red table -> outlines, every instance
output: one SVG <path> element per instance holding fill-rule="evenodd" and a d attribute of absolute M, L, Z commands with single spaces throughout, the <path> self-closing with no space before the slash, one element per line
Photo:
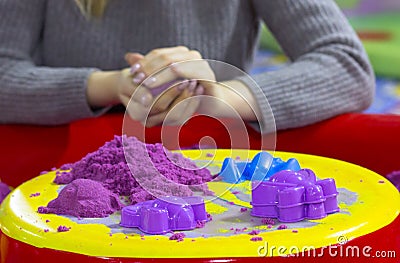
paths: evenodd
<path fill-rule="evenodd" d="M 44 126 L 14 125 L 0 125 L 1 156 L 0 161 L 1 170 L 0 175 L 1 180 L 14 187 L 46 170 L 59 166 L 65 163 L 77 161 L 88 153 L 94 151 L 115 135 L 121 135 L 123 114 L 109 114 L 96 119 L 88 119 L 75 122 L 69 125 L 52 127 Z M 357 164 L 383 175 L 395 170 L 400 170 L 400 164 L 397 158 L 400 147 L 400 116 L 386 115 L 348 114 L 302 128 L 294 129 L 278 132 L 276 142 L 276 150 L 303 153 L 329 157 Z M 198 143 L 199 139 L 207 135 L 214 138 L 219 148 L 230 148 L 231 144 L 227 132 L 217 121 L 202 116 L 192 120 L 180 131 L 180 147 L 190 147 Z M 146 141 L 153 143 L 161 141 L 160 128 L 146 129 Z M 259 150 L 261 137 L 257 132 L 249 128 L 250 148 Z M 235 131 L 235 125 L 234 121 L 230 125 L 230 131 Z M 241 147 L 240 143 L 233 142 L 233 147 Z"/>

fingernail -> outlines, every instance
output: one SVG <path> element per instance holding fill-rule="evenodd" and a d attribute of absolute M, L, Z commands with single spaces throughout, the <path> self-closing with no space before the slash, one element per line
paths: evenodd
<path fill-rule="evenodd" d="M 188 88 L 189 91 L 192 92 L 194 91 L 196 86 L 197 86 L 197 81 L 190 81 Z"/>
<path fill-rule="evenodd" d="M 204 92 L 204 87 L 202 85 L 198 85 L 198 86 L 195 91 L 195 95 L 202 95 Z"/>
<path fill-rule="evenodd" d="M 155 77 L 151 77 L 151 78 L 146 79 L 144 83 L 143 84 L 147 86 L 151 86 L 152 84 L 156 82 L 157 79 Z"/>
<path fill-rule="evenodd" d="M 187 80 L 183 80 L 183 81 L 179 83 L 176 87 L 176 88 L 178 91 L 182 91 L 186 88 L 189 83 L 189 81 Z"/>
<path fill-rule="evenodd" d="M 152 98 L 151 97 L 147 95 L 143 95 L 140 99 L 140 103 L 144 106 L 149 106 Z"/>
<path fill-rule="evenodd" d="M 132 65 L 130 69 L 130 74 L 132 74 L 132 75 L 138 71 L 141 67 L 142 66 L 138 63 L 137 63 L 133 65 Z"/>
<path fill-rule="evenodd" d="M 183 91 L 187 85 L 186 83 L 181 83 L 177 85 L 176 88 L 178 91 Z"/>
<path fill-rule="evenodd" d="M 132 79 L 133 83 L 138 84 L 142 82 L 145 78 L 146 77 L 144 73 L 142 72 L 139 73 Z"/>

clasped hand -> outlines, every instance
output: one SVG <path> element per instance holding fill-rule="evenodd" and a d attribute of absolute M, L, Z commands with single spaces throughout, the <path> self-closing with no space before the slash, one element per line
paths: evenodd
<path fill-rule="evenodd" d="M 141 121 L 146 127 L 150 127 L 162 124 L 165 120 L 166 125 L 180 125 L 187 121 L 198 108 L 201 101 L 200 97 L 195 96 L 204 94 L 209 81 L 215 81 L 215 76 L 207 61 L 203 60 L 199 52 L 187 48 L 182 46 L 177 47 L 156 49 L 144 56 L 137 53 L 130 53 L 126 54 L 125 58 L 132 68 L 123 70 L 123 81 L 130 85 L 120 85 L 121 89 L 119 93 L 121 102 L 126 106 L 127 111 L 131 118 Z"/>

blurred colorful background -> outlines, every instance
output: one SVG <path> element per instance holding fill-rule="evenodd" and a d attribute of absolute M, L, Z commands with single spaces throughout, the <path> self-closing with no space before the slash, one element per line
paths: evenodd
<path fill-rule="evenodd" d="M 376 92 L 374 102 L 365 112 L 367 113 L 390 114 L 400 114 L 400 0 L 335 0 L 340 6 L 361 39 L 372 63 L 376 76 Z M 260 47 L 255 58 L 251 74 L 256 74 L 267 70 L 270 71 L 278 69 L 287 63 L 287 59 L 274 39 L 265 26 L 263 26 L 260 41 Z"/>

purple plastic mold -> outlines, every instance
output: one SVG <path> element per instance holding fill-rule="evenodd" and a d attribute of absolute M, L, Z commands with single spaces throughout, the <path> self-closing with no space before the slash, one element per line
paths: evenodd
<path fill-rule="evenodd" d="M 287 170 L 281 171 L 275 174 L 267 181 L 253 181 L 252 199 L 251 203 L 252 207 L 251 216 L 277 218 L 282 222 L 296 222 L 305 219 L 320 219 L 326 217 L 327 214 L 334 213 L 339 211 L 337 200 L 338 193 L 336 187 L 334 179 L 330 178 L 322 180 L 317 180 L 314 172 L 308 169 L 302 169 L 298 171 L 291 171 Z"/>
<path fill-rule="evenodd" d="M 133 205 L 124 207 L 121 212 L 121 220 L 120 225 L 124 227 L 133 228 L 135 227 L 148 234 L 163 234 L 171 231 L 180 230 L 190 230 L 195 228 L 198 222 L 207 222 L 207 214 L 206 212 L 203 198 L 197 196 L 183 197 L 166 196 L 158 199 L 143 202 Z"/>

